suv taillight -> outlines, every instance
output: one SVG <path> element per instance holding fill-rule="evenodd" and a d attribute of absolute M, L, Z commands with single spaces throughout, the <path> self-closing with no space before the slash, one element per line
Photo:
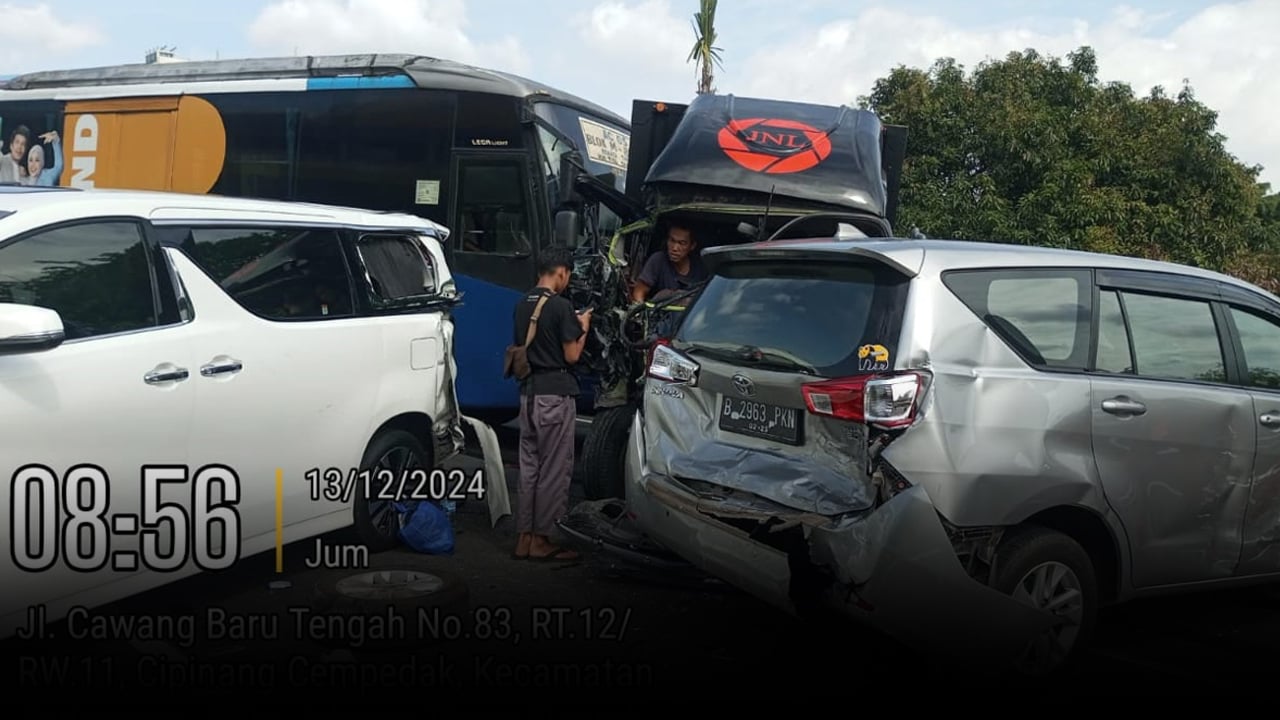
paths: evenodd
<path fill-rule="evenodd" d="M 802 393 L 809 412 L 819 415 L 887 427 L 904 427 L 914 422 L 920 399 L 927 384 L 928 374 L 920 372 L 910 371 L 891 375 L 865 376 L 829 380 L 802 385 Z"/>
<path fill-rule="evenodd" d="M 648 376 L 665 381 L 682 383 L 691 386 L 696 386 L 699 366 L 695 361 L 671 347 L 668 340 L 658 340 L 651 348 L 647 372 Z"/>

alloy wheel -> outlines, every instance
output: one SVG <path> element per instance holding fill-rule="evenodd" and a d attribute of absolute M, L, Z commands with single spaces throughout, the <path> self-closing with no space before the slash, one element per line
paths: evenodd
<path fill-rule="evenodd" d="M 1020 579 L 1012 593 L 1013 597 L 1035 608 L 1049 612 L 1054 618 L 1054 623 L 1040 635 L 1029 642 L 1018 662 L 1023 671 L 1033 675 L 1042 675 L 1061 667 L 1079 639 L 1085 614 L 1084 596 L 1079 578 L 1068 565 L 1055 561 L 1048 561 L 1035 566 Z"/>
<path fill-rule="evenodd" d="M 401 445 L 390 449 L 380 457 L 371 472 L 368 503 L 370 521 L 378 533 L 388 538 L 397 537 L 399 530 L 399 519 L 394 502 L 380 497 L 386 494 L 395 494 L 402 478 L 404 478 L 405 492 L 412 492 L 419 479 L 408 474 L 416 470 L 424 470 L 426 463 L 412 448 Z"/>

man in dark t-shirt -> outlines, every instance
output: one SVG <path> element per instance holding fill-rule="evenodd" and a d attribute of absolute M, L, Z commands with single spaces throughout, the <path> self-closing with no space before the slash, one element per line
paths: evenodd
<path fill-rule="evenodd" d="M 666 296 L 692 287 L 706 280 L 708 274 L 697 253 L 697 243 L 689 228 L 674 223 L 668 230 L 666 250 L 653 253 L 643 266 L 632 291 L 632 302 L 642 302 L 648 299 L 661 300 Z"/>
<path fill-rule="evenodd" d="M 530 321 L 539 302 L 544 297 L 534 336 L 526 350 L 531 373 L 521 384 L 519 463 L 520 478 L 516 519 L 518 539 L 514 557 L 541 560 L 575 560 L 577 553 L 556 547 L 550 539 L 555 523 L 566 511 L 575 453 L 576 405 L 579 387 L 571 368 L 578 360 L 586 339 L 591 317 L 590 310 L 577 314 L 570 302 L 560 295 L 568 285 L 573 263 L 572 251 L 564 247 L 551 247 L 540 253 L 539 282 L 516 305 L 513 315 L 513 344 L 525 343 Z"/>

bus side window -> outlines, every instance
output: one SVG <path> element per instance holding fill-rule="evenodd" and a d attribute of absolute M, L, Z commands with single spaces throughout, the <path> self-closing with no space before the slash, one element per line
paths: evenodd
<path fill-rule="evenodd" d="M 530 213 L 525 167 L 522 159 L 511 157 L 499 158 L 465 157 L 459 159 L 456 211 L 456 249 L 461 252 L 515 256 L 526 255 L 533 253 Z"/>
<path fill-rule="evenodd" d="M 287 92 L 281 97 L 269 100 L 253 95 L 214 95 L 206 97 L 218 110 L 226 132 L 226 149 L 223 171 L 209 192 L 230 196 L 285 200 L 292 199 L 298 171 L 294 147 L 299 117 L 295 99 Z"/>

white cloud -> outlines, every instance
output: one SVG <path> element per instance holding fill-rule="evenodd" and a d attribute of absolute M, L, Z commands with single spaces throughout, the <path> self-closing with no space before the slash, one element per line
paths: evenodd
<path fill-rule="evenodd" d="M 588 13 L 577 13 L 571 21 L 571 27 L 578 33 L 583 43 L 586 57 L 624 62 L 632 71 L 643 68 L 643 75 L 669 75 L 687 72 L 684 60 L 692 46 L 693 36 L 688 21 L 674 17 L 669 0 L 646 0 L 633 4 L 617 0 L 607 0 L 597 5 Z"/>
<path fill-rule="evenodd" d="M 59 56 L 68 55 L 76 51 L 104 43 L 106 38 L 98 28 L 90 24 L 65 20 L 55 15 L 49 5 L 43 3 L 31 5 L 4 3 L 0 5 L 0 14 L 9 30 L 4 42 L 0 44 L 0 65 L 9 73 L 17 73 L 47 69 L 57 62 Z"/>
<path fill-rule="evenodd" d="M 249 38 L 259 48 L 284 55 L 361 53 L 368 52 L 422 54 L 517 73 L 528 73 L 532 63 L 518 40 L 510 34 L 494 42 L 477 42 L 467 34 L 468 19 L 463 0 L 280 0 L 265 7 L 249 25 Z"/>
<path fill-rule="evenodd" d="M 627 115 L 633 98 L 681 101 L 693 96 L 696 86 L 695 65 L 685 61 L 695 40 L 689 18 L 693 15 L 676 17 L 669 0 L 643 0 L 636 2 L 604 0 L 589 11 L 577 13 L 570 19 L 570 27 L 576 35 L 576 42 L 566 43 L 572 59 L 565 64 L 565 73 L 573 76 L 572 87 L 580 87 L 583 95 Z"/>
<path fill-rule="evenodd" d="M 1108 20 L 1094 27 L 1081 20 L 1047 23 L 1019 20 L 999 26 L 961 28 L 942 19 L 883 8 L 870 8 L 852 17 L 836 19 L 748 57 L 719 83 L 722 91 L 828 103 L 851 102 L 898 64 L 926 68 L 939 57 L 953 57 L 970 69 L 983 60 L 1034 47 L 1040 53 L 1062 56 L 1082 45 L 1092 45 L 1098 53 L 1100 79 L 1130 82 L 1138 94 L 1144 94 L 1154 85 L 1163 85 L 1170 94 L 1176 93 L 1186 78 L 1199 99 L 1219 113 L 1218 130 L 1228 137 L 1227 146 L 1243 163 L 1265 165 L 1261 179 L 1280 190 L 1280 135 L 1270 127 L 1272 107 L 1280 107 L 1280 73 L 1273 69 L 1280 57 L 1280 1 L 1252 0 L 1209 6 L 1163 34 L 1155 29 L 1161 17 L 1127 7 L 1117 8 Z"/>

